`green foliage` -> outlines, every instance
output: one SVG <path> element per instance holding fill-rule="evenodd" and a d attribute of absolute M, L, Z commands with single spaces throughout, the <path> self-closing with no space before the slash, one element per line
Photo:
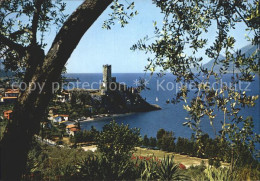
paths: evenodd
<path fill-rule="evenodd" d="M 185 175 L 189 176 L 192 180 L 200 181 L 207 180 L 205 175 L 204 171 L 206 168 L 204 161 L 203 161 L 199 164 L 201 165 L 193 166 L 193 165 L 189 167 L 190 168 L 185 171 Z"/>
<path fill-rule="evenodd" d="M 156 136 L 157 140 L 161 139 L 166 133 L 166 131 L 165 130 L 161 128 L 161 130 L 160 128 L 157 132 L 157 135 Z"/>
<path fill-rule="evenodd" d="M 157 142 L 156 138 L 152 137 L 148 138 L 147 134 L 146 136 L 145 134 L 142 140 L 142 146 L 144 146 L 150 148 L 156 148 L 157 144 Z"/>
<path fill-rule="evenodd" d="M 71 98 L 70 102 L 65 102 L 65 103 L 57 101 L 56 102 L 57 97 L 52 100 L 49 105 L 49 108 L 53 108 L 54 114 L 68 114 L 70 119 L 73 120 L 83 117 L 88 117 L 92 116 L 92 114 L 89 109 L 84 106 L 89 105 L 95 107 L 101 103 L 96 100 L 92 99 L 92 98 L 88 92 L 84 91 L 77 90 L 71 92 Z"/>
<path fill-rule="evenodd" d="M 1 105 L 0 108 L 0 140 L 2 139 L 3 135 L 3 134 L 5 131 L 6 125 L 7 127 L 8 120 L 4 118 L 3 111 L 10 110 L 14 109 L 13 108 L 13 105 Z"/>
<path fill-rule="evenodd" d="M 193 180 L 217 180 L 221 179 L 228 180 L 246 180 L 248 179 L 259 180 L 259 166 L 254 168 L 251 166 L 237 168 L 231 172 L 231 170 L 227 168 L 223 168 L 219 167 L 219 159 L 212 159 L 212 166 L 207 168 L 203 162 L 198 166 L 192 166 L 186 170 L 180 170 L 178 164 L 175 164 L 173 155 L 165 157 L 161 160 L 153 156 L 149 156 L 147 157 L 131 155 L 131 154 L 134 149 L 134 145 L 139 139 L 139 131 L 134 129 L 129 129 L 128 126 L 119 125 L 112 121 L 100 134 L 93 126 L 90 131 L 92 135 L 96 135 L 99 149 L 98 152 L 85 152 L 79 149 L 73 149 L 53 147 L 38 144 L 37 142 L 34 143 L 32 149 L 28 155 L 28 161 L 26 169 L 26 173 L 23 178 L 26 180 L 94 180 L 122 180 L 129 179 L 133 180 L 137 179 L 148 180 L 189 180 L 190 178 Z M 114 139 L 116 141 L 110 141 Z"/>
<path fill-rule="evenodd" d="M 5 119 L 4 119 L 0 121 L 0 140 L 1 140 L 3 136 L 6 129 L 6 128 L 8 121 Z"/>
<path fill-rule="evenodd" d="M 206 168 L 204 172 L 207 177 L 209 181 L 221 180 L 230 181 L 237 180 L 237 176 L 231 172 L 231 170 L 227 168 L 221 168 L 209 167 L 207 168 Z"/>
<path fill-rule="evenodd" d="M 179 166 L 174 163 L 174 157 L 172 154 L 171 158 L 168 154 L 166 158 L 165 156 L 164 159 L 162 159 L 160 167 L 158 169 L 158 176 L 160 180 L 182 180 L 186 177 L 178 172 Z"/>
<path fill-rule="evenodd" d="M 94 101 L 91 97 L 89 93 L 83 90 L 74 90 L 76 91 L 72 91 L 71 94 L 71 98 L 70 102 L 72 106 L 78 105 L 82 106 L 87 105 L 91 105 Z"/>
<path fill-rule="evenodd" d="M 52 124 L 50 120 L 45 119 L 44 122 L 41 122 L 41 128 L 39 132 L 39 134 L 42 138 L 53 139 L 57 137 L 59 137 L 60 141 L 66 134 L 67 137 L 66 129 L 65 131 L 66 125 L 64 123 L 58 124 L 54 124 L 56 123 Z"/>
<path fill-rule="evenodd" d="M 221 165 L 221 163 L 219 159 L 215 159 L 213 165 L 215 168 L 219 168 Z"/>
<path fill-rule="evenodd" d="M 211 158 L 208 160 L 208 164 L 211 166 L 213 166 L 214 162 L 214 160 L 215 159 Z"/>
<path fill-rule="evenodd" d="M 163 130 L 165 129 L 160 129 L 157 133 L 157 144 L 159 148 L 166 151 L 166 150 L 169 151 L 174 151 L 175 149 L 175 144 L 174 142 L 176 138 L 175 139 L 174 134 L 171 130 L 171 132 Z"/>
<path fill-rule="evenodd" d="M 95 180 L 101 180 L 106 174 L 103 173 L 104 165 L 103 161 L 99 159 L 100 158 L 94 155 L 90 157 L 85 158 L 77 166 L 79 171 L 78 172 L 78 178 L 82 179 Z"/>
<path fill-rule="evenodd" d="M 184 109 L 188 112 L 189 116 L 184 124 L 190 128 L 195 132 L 198 139 L 203 139 L 202 135 L 201 124 L 202 119 L 207 119 L 215 133 L 214 121 L 217 114 L 224 116 L 220 121 L 222 125 L 220 136 L 221 142 L 228 142 L 229 147 L 232 147 L 234 153 L 232 157 L 238 158 L 241 154 L 239 148 L 241 144 L 249 148 L 251 154 L 254 154 L 255 148 L 255 144 L 259 142 L 259 135 L 253 132 L 253 123 L 252 118 L 246 118 L 241 115 L 240 110 L 246 107 L 253 107 L 259 95 L 248 95 L 245 91 L 235 89 L 238 85 L 240 81 L 249 82 L 253 81 L 255 77 L 255 72 L 259 72 L 260 68 L 258 61 L 259 57 L 258 49 L 251 55 L 247 56 L 234 48 L 236 40 L 232 35 L 231 31 L 239 31 L 236 25 L 243 23 L 247 26 L 247 31 L 252 32 L 251 37 L 244 37 L 253 45 L 259 45 L 259 39 L 258 34 L 259 24 L 256 19 L 259 14 L 259 2 L 255 0 L 251 1 L 208 1 L 206 4 L 204 0 L 191 1 L 184 3 L 183 1 L 159 0 L 154 3 L 161 11 L 165 15 L 161 23 L 154 23 L 154 36 L 151 38 L 147 36 L 140 40 L 132 46 L 131 50 L 140 50 L 153 56 L 148 58 L 147 71 L 155 72 L 156 68 L 160 69 L 160 76 L 169 71 L 177 77 L 174 81 L 183 83 L 173 102 L 178 102 L 181 100 L 185 102 Z M 204 35 L 214 23 L 217 25 L 215 40 L 210 45 Z M 203 60 L 202 52 L 210 59 L 214 60 L 211 68 L 207 69 L 200 65 Z M 230 81 L 232 85 L 228 86 L 220 81 L 227 72 L 231 69 L 232 75 Z M 194 94 L 192 99 L 188 103 L 187 94 L 191 92 L 191 88 L 185 85 L 192 82 L 194 84 L 193 89 Z M 203 155 L 206 150 L 205 148 L 212 150 L 209 145 L 203 145 L 199 143 L 199 154 Z M 212 80 L 219 84 L 219 89 L 214 89 L 207 84 Z M 220 59 L 221 53 L 225 54 L 225 59 Z M 214 69 L 217 65 L 221 68 L 218 70 Z M 231 161 L 236 160 L 232 158 Z"/>
<path fill-rule="evenodd" d="M 251 180 L 259 180 L 260 176 L 259 170 L 245 167 L 236 169 L 232 171 L 230 168 L 225 167 L 221 167 L 215 168 L 217 167 L 207 167 L 207 169 L 204 165 L 203 168 L 201 165 L 195 167 L 193 166 L 188 169 L 190 170 L 187 170 L 186 175 L 190 175 L 193 181 L 194 180 L 206 180 L 213 181 L 218 180 L 229 181 L 238 180 L 236 181 Z"/>
<path fill-rule="evenodd" d="M 149 140 L 150 146 L 151 148 L 155 148 L 157 144 L 157 142 L 156 138 L 152 137 L 151 136 Z"/>
<path fill-rule="evenodd" d="M 91 130 L 86 130 L 75 132 L 77 133 L 73 136 L 70 136 L 70 141 L 75 144 L 79 143 L 88 142 L 94 142 L 97 137 L 98 137 L 99 133 L 92 125 Z"/>
<path fill-rule="evenodd" d="M 14 0 L 10 1 L 0 1 L 1 8 L 0 13 L 0 35 L 3 35 L 7 37 L 15 43 L 18 43 L 24 46 L 28 46 L 36 44 L 43 48 L 46 46 L 46 42 L 44 40 L 45 34 L 49 31 L 50 27 L 55 25 L 58 30 L 64 22 L 67 17 L 64 13 L 65 8 L 66 4 L 60 0 L 54 2 L 50 0 L 40 1 L 27 1 Z M 0 58 L 3 58 L 5 67 L 6 70 L 17 71 L 22 73 L 28 64 L 24 58 L 24 54 L 18 51 L 14 51 L 11 47 L 6 46 L 6 45 L 1 43 L 0 48 L 1 54 Z M 36 42 L 36 32 L 38 31 L 40 39 L 40 42 Z"/>
<path fill-rule="evenodd" d="M 234 174 L 238 175 L 237 176 L 237 178 L 236 176 L 237 180 L 242 180 L 240 181 L 247 180 L 259 180 L 260 178 L 260 174 L 259 167 L 260 169 L 259 164 L 257 168 L 247 167 L 242 167 L 235 170 Z"/>
<path fill-rule="evenodd" d="M 139 129 L 133 128 L 135 129 L 130 129 L 128 125 L 119 125 L 114 121 L 113 121 L 108 124 L 104 126 L 103 131 L 101 131 L 97 140 L 98 149 L 108 157 L 108 158 L 112 156 L 112 157 L 117 155 L 126 153 L 128 156 L 129 152 L 130 152 L 134 150 L 134 145 L 138 145 L 139 137 Z"/>
<path fill-rule="evenodd" d="M 124 27 L 127 23 L 128 25 L 128 21 L 134 17 L 134 16 L 138 14 L 138 12 L 133 10 L 135 6 L 134 2 L 128 3 L 127 0 L 125 5 L 123 2 L 118 3 L 120 2 L 118 0 L 114 0 L 112 5 L 110 7 L 112 11 L 113 12 L 109 14 L 109 19 L 105 21 L 104 22 L 102 27 L 105 29 L 111 29 L 111 26 L 114 25 L 116 20 L 121 24 L 121 27 Z"/>
<path fill-rule="evenodd" d="M 141 179 L 144 180 L 184 180 L 188 178 L 187 176 L 186 176 L 180 171 L 179 166 L 178 164 L 175 164 L 173 155 L 170 157 L 168 154 L 166 158 L 165 156 L 162 160 L 160 160 L 154 156 L 148 159 L 147 158 L 142 160 L 139 164 L 140 169 L 142 170 L 141 175 Z"/>
<path fill-rule="evenodd" d="M 78 149 L 74 149 L 62 148 L 50 146 L 42 145 L 36 142 L 34 142 L 31 150 L 28 155 L 28 159 L 27 163 L 26 170 L 24 177 L 25 180 L 71 180 L 77 173 L 77 168 L 74 166 L 82 160 L 89 157 L 94 154 L 91 152 L 86 152 L 82 150 Z"/>
<path fill-rule="evenodd" d="M 221 163 L 219 159 L 214 158 L 210 158 L 208 161 L 208 163 L 210 166 L 214 166 L 215 168 L 219 168 L 221 165 Z"/>
<path fill-rule="evenodd" d="M 102 109 L 101 107 L 98 111 L 99 114 L 103 114 L 107 113 L 106 109 L 102 107 Z"/>
<path fill-rule="evenodd" d="M 139 129 L 133 128 L 135 129 L 131 129 L 126 125 L 119 125 L 114 121 L 109 124 L 104 126 L 103 131 L 101 131 L 96 141 L 98 149 L 102 155 L 102 159 L 104 159 L 106 164 L 106 169 L 109 169 L 108 174 L 106 178 L 111 179 L 119 179 L 123 177 L 127 172 L 124 171 L 127 170 L 131 168 L 129 162 L 130 157 L 135 148 L 135 146 L 139 145 Z"/>
<path fill-rule="evenodd" d="M 142 161 L 143 162 L 139 163 L 139 167 L 140 167 L 142 171 L 141 174 L 141 179 L 144 180 L 154 180 L 158 178 L 158 175 L 157 170 L 159 166 L 160 162 L 154 157 L 150 160 Z M 144 163 L 144 167 L 142 170 L 142 163 Z"/>
<path fill-rule="evenodd" d="M 176 145 L 176 147 L 175 151 L 182 154 L 187 154 L 191 156 L 197 156 L 198 146 L 194 140 L 193 141 L 186 138 L 184 138 L 178 137 Z"/>
<path fill-rule="evenodd" d="M 148 139 L 147 135 L 144 135 L 143 142 L 143 146 L 147 146 L 146 147 L 150 146 L 149 137 Z"/>

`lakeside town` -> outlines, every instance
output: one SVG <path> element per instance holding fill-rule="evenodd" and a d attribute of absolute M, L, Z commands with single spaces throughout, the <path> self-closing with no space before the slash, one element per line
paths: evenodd
<path fill-rule="evenodd" d="M 80 126 L 80 122 L 89 121 L 96 121 L 101 120 L 104 118 L 121 116 L 129 113 L 151 111 L 160 109 L 159 105 L 151 105 L 144 100 L 140 95 L 140 88 L 127 87 L 127 85 L 116 82 L 116 77 L 112 77 L 112 69 L 111 65 L 103 65 L 103 80 L 100 89 L 85 89 L 77 88 L 64 90 L 63 87 L 57 94 L 48 108 L 48 116 L 46 120 L 42 120 L 41 124 L 45 127 L 50 127 L 54 125 L 66 124 L 66 132 L 68 136 L 74 136 L 77 132 L 81 131 Z M 0 105 L 7 107 L 11 107 L 17 100 L 20 93 L 19 87 L 15 89 L 5 88 L 0 88 Z M 3 111 L 3 115 L 1 119 L 11 120 L 12 110 L 8 109 Z M 71 114 L 67 113 L 71 112 Z"/>
<path fill-rule="evenodd" d="M 223 0 L 205 1 L 157 0 L 153 1 L 89 0 L 75 1 L 53 0 L 0 0 L 0 180 L 53 180 L 57 181 L 76 180 L 159 180 L 222 181 L 250 181 L 260 180 L 260 122 L 259 81 L 260 77 L 259 0 Z M 247 84 L 246 89 L 241 86 Z"/>

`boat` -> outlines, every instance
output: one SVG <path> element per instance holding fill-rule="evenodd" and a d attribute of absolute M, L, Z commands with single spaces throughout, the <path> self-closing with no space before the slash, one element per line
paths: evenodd
<path fill-rule="evenodd" d="M 156 97 L 155 101 L 158 102 L 158 97 Z"/>

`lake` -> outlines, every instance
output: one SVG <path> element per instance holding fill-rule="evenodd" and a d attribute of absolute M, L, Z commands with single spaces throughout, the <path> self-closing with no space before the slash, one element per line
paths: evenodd
<path fill-rule="evenodd" d="M 164 128 L 166 130 L 174 132 L 176 136 L 186 137 L 190 137 L 192 133 L 190 128 L 183 126 L 186 117 L 188 116 L 186 110 L 183 109 L 183 102 L 176 104 L 167 104 L 166 101 L 171 100 L 176 92 L 176 85 L 174 81 L 174 75 L 168 74 L 162 77 L 157 77 L 157 75 L 150 76 L 148 73 L 147 75 L 140 73 L 115 73 L 111 76 L 117 77 L 117 82 L 122 82 L 131 87 L 136 87 L 136 84 L 140 77 L 145 79 L 147 83 L 147 87 L 151 90 L 144 90 L 141 94 L 150 104 L 157 104 L 162 108 L 161 110 L 141 113 L 136 113 L 124 116 L 112 118 L 111 117 L 103 120 L 92 122 L 84 122 L 80 124 L 83 129 L 90 129 L 93 125 L 100 131 L 104 125 L 107 124 L 114 119 L 119 123 L 129 124 L 130 128 L 136 127 L 141 129 L 140 131 L 142 136 L 146 134 L 150 137 L 151 136 L 155 137 L 157 132 L 160 128 Z M 84 74 L 66 74 L 66 77 L 79 78 L 80 82 L 77 86 L 88 89 L 92 88 L 97 90 L 99 88 L 99 84 L 102 80 L 102 73 L 86 73 Z M 252 116 L 255 124 L 254 132 L 260 133 L 259 99 L 258 99 L 255 107 L 246 108 L 240 111 L 240 113 L 243 117 Z M 243 83 L 240 88 L 245 90 L 249 95 L 259 95 L 259 77 L 257 74 L 256 81 L 249 84 Z M 202 122 L 202 130 L 206 132 L 211 136 L 214 136 L 213 129 L 210 125 L 208 119 L 204 119 Z M 214 121 L 214 125 L 218 131 L 221 125 L 220 122 L 224 117 L 219 113 Z M 229 83 L 231 74 L 228 74 L 224 76 L 222 81 Z M 194 91 L 190 92 L 189 99 L 193 96 Z"/>

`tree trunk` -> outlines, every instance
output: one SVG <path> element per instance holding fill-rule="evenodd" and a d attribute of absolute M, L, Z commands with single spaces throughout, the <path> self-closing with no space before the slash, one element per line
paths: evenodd
<path fill-rule="evenodd" d="M 30 148 L 30 145 L 34 135 L 39 132 L 40 126 L 40 122 L 53 95 L 53 91 L 52 88 L 53 82 L 57 82 L 64 66 L 74 49 L 75 49 L 81 38 L 89 28 L 102 13 L 113 0 L 85 0 L 71 16 L 67 20 L 57 35 L 49 51 L 45 57 L 42 51 L 36 47 L 32 47 L 32 51 L 28 50 L 28 60 L 29 66 L 26 71 L 24 82 L 28 85 L 28 83 L 45 84 L 41 93 L 38 86 L 36 90 L 32 91 L 33 85 L 27 87 L 25 91 L 21 93 L 15 106 L 13 112 L 12 117 L 8 124 L 3 138 L 0 143 L 1 149 L 1 178 L 4 180 L 20 180 L 26 165 L 27 155 Z"/>

